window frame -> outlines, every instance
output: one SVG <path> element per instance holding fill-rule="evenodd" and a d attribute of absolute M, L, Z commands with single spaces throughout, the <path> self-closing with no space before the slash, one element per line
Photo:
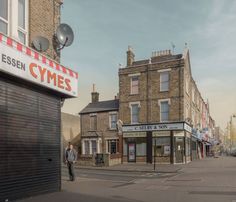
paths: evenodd
<path fill-rule="evenodd" d="M 29 40 L 29 0 L 24 0 L 25 4 L 25 17 L 24 15 L 25 21 L 25 28 L 23 28 L 19 27 L 18 23 L 19 15 L 18 11 L 19 5 L 19 0 L 8 0 L 7 4 L 8 8 L 8 18 L 7 20 L 2 17 L 0 17 L 1 20 L 5 23 L 7 23 L 7 33 L 3 33 L 3 34 L 12 38 L 18 42 L 19 42 L 27 46 L 28 46 Z M 25 43 L 23 43 L 20 39 L 18 31 L 24 34 L 25 36 Z"/>
<path fill-rule="evenodd" d="M 132 102 L 129 104 L 130 110 L 131 124 L 138 124 L 139 122 L 140 108 L 141 108 L 140 103 L 141 102 Z M 133 106 L 136 105 L 138 106 L 138 113 L 137 120 L 139 121 L 135 122 L 133 120 L 133 115 L 132 117 L 133 113 Z"/>
<path fill-rule="evenodd" d="M 109 129 L 112 130 L 116 130 L 117 129 L 116 125 L 118 120 L 118 113 L 116 112 L 110 112 L 109 115 Z M 112 118 L 111 117 L 115 115 L 116 117 L 116 121 L 114 129 L 112 126 Z"/>
<path fill-rule="evenodd" d="M 170 79 L 170 75 L 168 71 L 163 71 L 165 72 L 160 72 L 160 92 L 168 92 L 169 90 Z M 168 80 L 166 81 L 162 81 L 163 77 L 162 79 L 162 76 L 166 75 L 168 76 Z M 167 84 L 167 89 L 164 88 L 163 84 Z"/>
<path fill-rule="evenodd" d="M 159 109 L 160 118 L 160 122 L 168 122 L 170 118 L 169 116 L 170 110 L 170 103 L 171 105 L 170 99 L 162 99 L 158 101 Z M 168 106 L 168 120 L 163 121 L 162 118 L 161 104 L 164 102 L 167 102 Z"/>
<path fill-rule="evenodd" d="M 18 38 L 21 43 L 27 45 L 28 43 L 28 8 L 29 10 L 28 0 L 24 0 L 25 4 L 24 6 L 26 7 L 24 9 L 25 13 L 24 12 L 25 17 L 24 15 L 25 21 L 25 28 L 20 27 L 18 21 L 19 23 L 19 12 L 17 12 L 18 16 L 17 17 L 17 32 Z M 25 36 L 25 43 L 24 43 L 21 41 L 20 41 L 19 32 L 23 33 Z M 17 8 L 18 10 L 19 8 L 19 0 L 17 0 L 18 5 Z"/>
<path fill-rule="evenodd" d="M 9 15 L 10 11 L 10 0 L 7 0 L 7 19 L 4 18 L 0 16 L 0 20 L 3 22 L 7 24 L 7 30 L 6 28 L 7 33 L 4 33 L 2 34 L 9 35 L 9 23 L 10 13 Z"/>
<path fill-rule="evenodd" d="M 131 95 L 135 95 L 139 94 L 139 76 L 133 76 L 129 79 L 131 79 L 131 88 L 130 93 Z M 137 83 L 136 85 L 132 84 L 134 83 L 133 79 L 134 79 L 137 78 Z M 134 90 L 134 87 L 138 88 Z"/>

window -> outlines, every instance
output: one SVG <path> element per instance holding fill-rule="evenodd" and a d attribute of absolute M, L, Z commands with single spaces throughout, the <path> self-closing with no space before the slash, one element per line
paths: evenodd
<path fill-rule="evenodd" d="M 20 42 L 23 42 L 21 43 L 26 44 L 26 25 L 25 21 L 26 17 L 25 6 L 25 0 L 18 0 L 18 35 Z"/>
<path fill-rule="evenodd" d="M 153 152 L 155 156 L 170 156 L 170 137 L 160 137 L 156 138 L 153 138 L 153 146 L 154 152 Z"/>
<path fill-rule="evenodd" d="M 132 77 L 131 78 L 131 94 L 138 94 L 139 92 L 139 77 L 138 76 L 134 76 Z"/>
<path fill-rule="evenodd" d="M 1 1 L 0 12 L 0 32 L 1 32 L 7 35 L 8 33 L 8 0 L 1 0 L 0 3 Z"/>
<path fill-rule="evenodd" d="M 90 151 L 89 153 L 90 149 L 89 146 L 89 142 L 90 141 L 86 140 L 84 142 L 84 148 L 85 146 L 84 150 L 86 155 L 89 155 Z"/>
<path fill-rule="evenodd" d="M 17 39 L 22 43 L 26 44 L 27 42 L 28 30 L 27 25 L 28 27 L 28 0 L 0 0 L 1 5 L 0 8 L 0 32 L 11 37 L 15 39 Z M 18 13 L 18 15 L 15 14 Z"/>
<path fill-rule="evenodd" d="M 97 130 L 97 115 L 96 114 L 92 114 L 91 116 L 90 114 L 90 130 L 94 131 Z"/>
<path fill-rule="evenodd" d="M 116 129 L 117 117 L 117 113 L 113 113 L 109 115 L 110 129 Z"/>
<path fill-rule="evenodd" d="M 169 72 L 161 72 L 160 75 L 160 91 L 168 91 L 169 89 Z"/>
<path fill-rule="evenodd" d="M 106 150 L 111 154 L 116 154 L 118 151 L 118 140 L 117 139 L 113 139 L 111 140 L 107 140 L 108 149 Z"/>
<path fill-rule="evenodd" d="M 96 140 L 92 140 L 91 142 L 92 150 L 92 154 L 98 153 L 97 152 L 97 145 Z"/>
<path fill-rule="evenodd" d="M 139 104 L 131 104 L 131 122 L 132 124 L 140 122 L 139 121 Z"/>
<path fill-rule="evenodd" d="M 160 104 L 160 121 L 163 122 L 168 121 L 169 119 L 169 105 L 168 101 L 161 101 Z"/>

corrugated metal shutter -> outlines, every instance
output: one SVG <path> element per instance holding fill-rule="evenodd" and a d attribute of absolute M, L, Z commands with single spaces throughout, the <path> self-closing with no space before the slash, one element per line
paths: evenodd
<path fill-rule="evenodd" d="M 60 98 L 58 97 L 51 96 L 38 90 L 30 89 L 13 82 L 11 82 L 0 77 L 0 201 L 11 200 L 22 198 L 38 194 L 60 190 L 61 181 L 60 158 Z"/>

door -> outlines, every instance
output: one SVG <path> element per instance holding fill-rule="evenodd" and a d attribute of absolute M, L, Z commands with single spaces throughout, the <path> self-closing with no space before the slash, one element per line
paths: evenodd
<path fill-rule="evenodd" d="M 136 143 L 134 142 L 130 143 L 132 142 L 128 143 L 128 162 L 136 162 Z"/>
<path fill-rule="evenodd" d="M 183 163 L 184 161 L 184 137 L 175 137 L 175 163 Z"/>

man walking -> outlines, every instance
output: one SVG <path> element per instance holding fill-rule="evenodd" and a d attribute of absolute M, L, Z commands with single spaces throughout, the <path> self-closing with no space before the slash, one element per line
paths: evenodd
<path fill-rule="evenodd" d="M 75 161 L 76 163 L 77 157 L 77 153 L 75 149 L 73 149 L 73 145 L 71 144 L 70 144 L 66 151 L 65 158 L 68 168 L 70 180 L 73 181 L 75 180 L 74 165 Z"/>

